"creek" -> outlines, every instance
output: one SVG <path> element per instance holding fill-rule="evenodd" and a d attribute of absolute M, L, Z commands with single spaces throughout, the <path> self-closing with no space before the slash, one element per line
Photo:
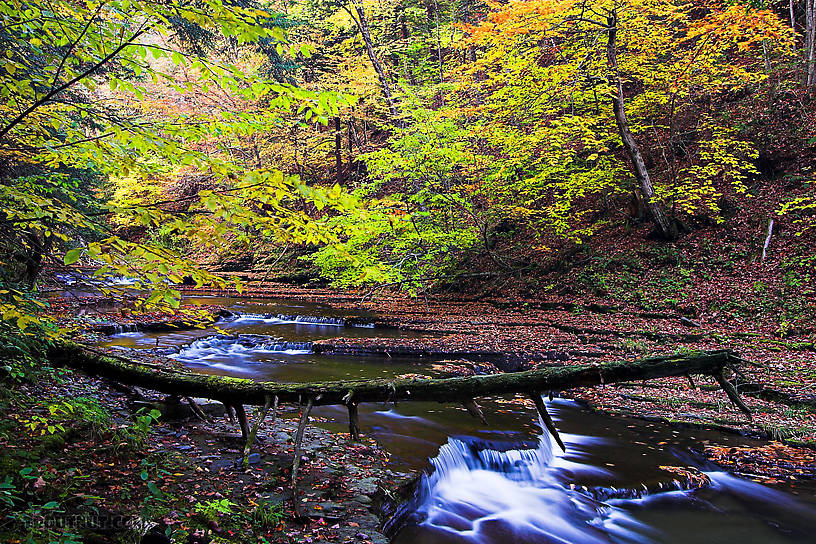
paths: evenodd
<path fill-rule="evenodd" d="M 812 482 L 791 482 L 777 489 L 730 475 L 707 463 L 699 452 L 707 445 L 760 445 L 758 441 L 716 431 L 672 428 L 666 424 L 635 419 L 610 417 L 593 412 L 572 401 L 556 399 L 547 403 L 568 449 L 563 453 L 542 430 L 534 410 L 510 399 L 479 399 L 490 425 L 486 428 L 459 406 L 435 403 L 365 404 L 360 406 L 361 431 L 375 438 L 390 455 L 393 471 L 424 471 L 408 500 L 399 506 L 386 527 L 395 544 L 508 543 L 781 543 L 812 542 L 816 521 L 816 485 Z M 311 342 L 334 338 L 414 337 L 421 333 L 372 327 L 376 315 L 361 313 L 351 322 L 330 306 L 283 301 L 200 297 L 186 299 L 186 303 L 217 304 L 236 314 L 208 328 L 173 332 L 123 332 L 109 337 L 104 344 L 125 349 L 156 349 L 198 372 L 284 382 L 384 377 L 413 373 L 434 374 L 426 359 L 338 356 L 312 353 Z M 347 415 L 343 406 L 316 407 L 316 424 L 333 431 L 346 431 Z M 694 485 L 660 467 L 696 467 L 707 483 Z"/>

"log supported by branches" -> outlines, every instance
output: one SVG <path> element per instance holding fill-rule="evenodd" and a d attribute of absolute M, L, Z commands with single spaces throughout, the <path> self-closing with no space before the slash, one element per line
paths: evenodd
<path fill-rule="evenodd" d="M 512 393 L 524 393 L 532 398 L 544 424 L 563 450 L 564 445 L 542 399 L 542 392 L 649 379 L 697 374 L 713 376 L 733 402 L 750 417 L 750 412 L 724 374 L 725 368 L 741 360 L 732 351 L 717 351 L 649 358 L 635 361 L 587 365 L 572 365 L 521 372 L 438 379 L 360 380 L 297 384 L 285 384 L 192 373 L 107 355 L 77 344 L 65 342 L 54 346 L 48 356 L 53 363 L 73 367 L 98 376 L 175 395 L 212 398 L 234 407 L 247 442 L 244 451 L 244 463 L 248 465 L 248 453 L 261 422 L 265 417 L 274 398 L 275 411 L 279 402 L 306 403 L 297 429 L 292 474 L 293 503 L 296 516 L 301 516 L 297 485 L 303 435 L 313 406 L 336 404 L 347 406 L 349 414 L 349 430 L 353 439 L 359 439 L 358 404 L 362 402 L 419 401 L 457 402 L 465 405 L 470 413 L 486 423 L 476 398 Z M 263 406 L 250 432 L 244 405 Z"/>
<path fill-rule="evenodd" d="M 567 365 L 520 372 L 437 379 L 393 379 L 347 380 L 290 384 L 273 382 L 260 382 L 238 378 L 206 375 L 169 369 L 90 351 L 77 344 L 62 343 L 50 349 L 50 359 L 55 364 L 73 367 L 98 376 L 175 395 L 212 398 L 233 406 L 244 405 L 264 406 L 269 398 L 277 397 L 280 403 L 299 403 L 311 398 L 315 406 L 358 404 L 362 402 L 431 401 L 469 403 L 475 398 L 515 393 L 539 393 L 543 391 L 558 391 L 572 388 L 695 374 L 721 377 L 724 368 L 742 360 L 733 352 L 726 350 L 664 356 L 631 361 L 600 364 Z"/>

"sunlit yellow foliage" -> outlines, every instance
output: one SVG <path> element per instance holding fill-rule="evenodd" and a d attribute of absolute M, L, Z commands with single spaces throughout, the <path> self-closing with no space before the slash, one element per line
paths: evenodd
<path fill-rule="evenodd" d="M 615 11 L 618 18 L 616 47 L 629 121 L 645 153 L 658 196 L 677 214 L 718 214 L 717 201 L 723 191 L 745 192 L 746 178 L 757 173 L 753 163 L 758 153 L 734 123 L 739 112 L 732 112 L 727 97 L 742 90 L 759 91 L 767 77 L 766 69 L 789 59 L 791 29 L 770 11 L 713 2 L 669 2 L 662 0 L 604 0 L 590 3 L 576 0 L 528 0 L 494 5 L 495 11 L 483 22 L 466 29 L 469 37 L 460 44 L 462 48 L 477 48 L 478 60 L 461 68 L 457 93 L 466 104 L 458 112 L 480 138 L 480 145 L 495 157 L 494 183 L 487 189 L 493 197 L 509 202 L 513 215 L 539 221 L 544 229 L 578 240 L 594 232 L 588 217 L 614 195 L 631 192 L 634 187 L 611 108 L 610 71 L 606 55 L 608 17 Z"/>

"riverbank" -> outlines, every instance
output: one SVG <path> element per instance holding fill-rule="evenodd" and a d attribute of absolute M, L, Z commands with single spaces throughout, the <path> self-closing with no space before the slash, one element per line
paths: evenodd
<path fill-rule="evenodd" d="M 242 463 L 244 440 L 220 403 L 201 403 L 210 421 L 196 420 L 185 404 L 161 415 L 152 408 L 163 399 L 149 392 L 136 390 L 124 392 L 99 379 L 64 370 L 42 370 L 36 381 L 4 390 L 1 401 L 5 417 L 0 434 L 0 461 L 4 474 L 13 474 L 0 489 L 1 509 L 11 507 L 0 530 L 3 542 L 68 542 L 72 538 L 85 542 L 173 542 L 204 543 L 229 541 L 286 542 L 350 542 L 384 544 L 374 506 L 381 488 L 396 487 L 403 477 L 386 468 L 387 454 L 370 440 L 350 442 L 346 435 L 331 433 L 312 424 L 306 428 L 298 481 L 303 518 L 292 517 L 291 469 L 298 408 L 283 407 L 274 422 L 268 417 L 262 425 L 246 466 Z"/>

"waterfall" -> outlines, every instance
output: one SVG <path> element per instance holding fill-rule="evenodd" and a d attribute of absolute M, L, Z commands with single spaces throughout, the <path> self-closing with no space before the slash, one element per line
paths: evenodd
<path fill-rule="evenodd" d="M 461 439 L 452 438 L 440 448 L 438 456 L 430 461 L 434 470 L 428 478 L 428 484 L 431 488 L 441 481 L 452 476 L 455 472 L 463 470 L 468 472 L 485 471 L 500 473 L 506 478 L 518 482 L 535 482 L 543 478 L 544 472 L 553 460 L 552 446 L 548 437 L 541 437 L 537 448 L 500 450 L 491 448 L 490 443 L 482 443 L 478 441 L 467 442 Z"/>
<path fill-rule="evenodd" d="M 579 465 L 561 458 L 560 450 L 556 456 L 549 435 L 545 434 L 530 448 L 504 449 L 493 443 L 471 438 L 450 438 L 440 449 L 438 456 L 431 460 L 432 470 L 425 474 L 409 507 L 414 512 L 408 513 L 405 508 L 400 514 L 422 528 L 454 537 L 455 541 L 479 543 L 505 542 L 528 543 L 550 542 L 577 544 L 604 542 L 652 542 L 644 534 L 650 532 L 621 509 L 601 502 L 571 486 L 571 468 Z"/>
<path fill-rule="evenodd" d="M 346 326 L 346 320 L 342 318 L 302 315 L 271 314 L 241 313 L 236 315 L 232 322 L 237 323 L 244 323 L 261 322 L 267 324 L 300 324 L 320 326 Z"/>
<path fill-rule="evenodd" d="M 246 359 L 256 354 L 301 355 L 312 353 L 312 342 L 285 342 L 272 337 L 260 335 L 241 335 L 233 336 L 220 334 L 198 339 L 183 347 L 170 357 L 186 362 L 200 363 L 205 360 L 220 359 Z"/>
<path fill-rule="evenodd" d="M 135 323 L 129 323 L 125 324 L 115 324 L 111 333 L 111 335 L 119 335 L 138 332 L 138 325 Z"/>

